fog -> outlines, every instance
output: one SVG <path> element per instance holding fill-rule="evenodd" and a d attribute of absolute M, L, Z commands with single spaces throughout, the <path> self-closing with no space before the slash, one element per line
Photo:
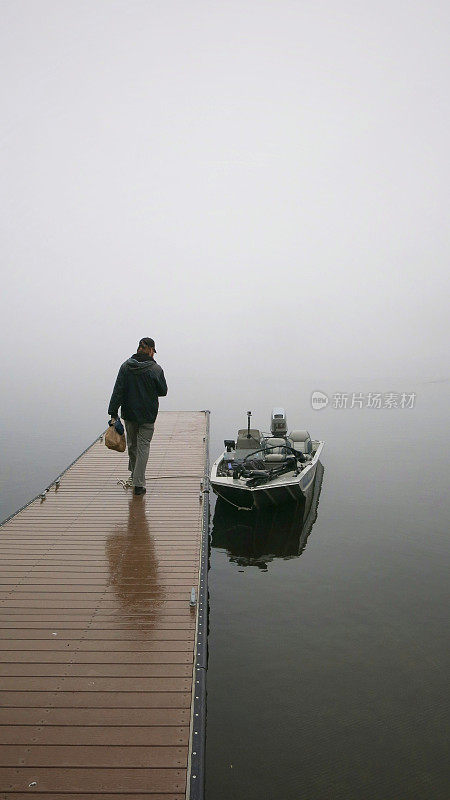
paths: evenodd
<path fill-rule="evenodd" d="M 255 2 L 153 2 L 26 2 L 3 0 L 1 7 L 0 72 L 2 117 L 0 194 L 3 212 L 0 218 L 2 278 L 1 337 L 3 388 L 3 492 L 9 495 L 9 509 L 39 487 L 40 461 L 56 473 L 105 427 L 108 400 L 120 362 L 133 353 L 140 336 L 153 336 L 170 387 L 162 409 L 211 408 L 217 419 L 224 408 L 230 415 L 271 402 L 282 404 L 284 387 L 308 409 L 310 391 L 327 386 L 358 391 L 363 387 L 415 391 L 421 382 L 446 379 L 448 236 L 448 142 L 449 6 L 443 2 L 384 1 L 374 4 L 351 2 Z"/>

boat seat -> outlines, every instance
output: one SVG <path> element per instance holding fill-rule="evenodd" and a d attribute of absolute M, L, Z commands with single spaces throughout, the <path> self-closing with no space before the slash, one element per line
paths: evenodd
<path fill-rule="evenodd" d="M 292 447 L 297 451 L 307 456 L 311 454 L 312 450 L 312 442 L 308 431 L 304 430 L 293 430 L 289 435 L 288 439 L 289 439 Z"/>
<path fill-rule="evenodd" d="M 272 448 L 267 450 L 264 455 L 265 461 L 270 462 L 281 462 L 286 460 L 286 452 L 285 445 L 286 443 L 284 439 L 275 437 L 266 438 L 265 445 L 266 448 Z"/>

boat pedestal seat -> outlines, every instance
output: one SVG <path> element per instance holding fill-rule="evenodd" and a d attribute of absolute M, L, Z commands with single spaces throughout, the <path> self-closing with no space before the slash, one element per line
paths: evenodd
<path fill-rule="evenodd" d="M 304 430 L 294 430 L 288 435 L 288 440 L 293 448 L 293 449 L 307 457 L 311 455 L 312 451 L 312 442 L 308 431 Z"/>
<path fill-rule="evenodd" d="M 266 450 L 264 454 L 264 459 L 266 462 L 273 463 L 282 462 L 286 460 L 286 443 L 284 439 L 276 437 L 266 438 L 265 445 Z"/>

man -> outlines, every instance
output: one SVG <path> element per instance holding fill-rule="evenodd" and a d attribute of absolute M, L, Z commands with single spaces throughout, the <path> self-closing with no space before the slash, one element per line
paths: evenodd
<path fill-rule="evenodd" d="M 145 336 L 139 342 L 137 352 L 121 365 L 108 408 L 108 413 L 114 421 L 118 418 L 120 406 L 126 429 L 129 458 L 129 468 L 131 475 L 125 485 L 133 487 L 135 495 L 142 495 L 146 493 L 145 471 L 149 455 L 150 443 L 153 436 L 155 422 L 158 412 L 159 404 L 158 397 L 167 395 L 167 386 L 163 370 L 156 362 L 153 357 L 156 352 L 154 339 Z"/>

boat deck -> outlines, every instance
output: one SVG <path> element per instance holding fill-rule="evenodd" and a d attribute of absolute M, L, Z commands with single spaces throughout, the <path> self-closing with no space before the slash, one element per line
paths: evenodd
<path fill-rule="evenodd" d="M 0 798 L 74 798 L 182 800 L 189 795 L 195 667 L 194 654 L 201 630 L 202 606 L 190 607 L 191 588 L 203 589 L 206 493 L 201 492 L 207 463 L 208 412 L 166 413 L 158 415 L 147 471 L 147 495 L 135 498 L 116 482 L 128 476 L 127 455 L 108 450 L 101 439 L 94 443 L 61 478 L 60 488 L 51 487 L 44 501 L 38 498 L 6 522 L 0 532 Z"/>

